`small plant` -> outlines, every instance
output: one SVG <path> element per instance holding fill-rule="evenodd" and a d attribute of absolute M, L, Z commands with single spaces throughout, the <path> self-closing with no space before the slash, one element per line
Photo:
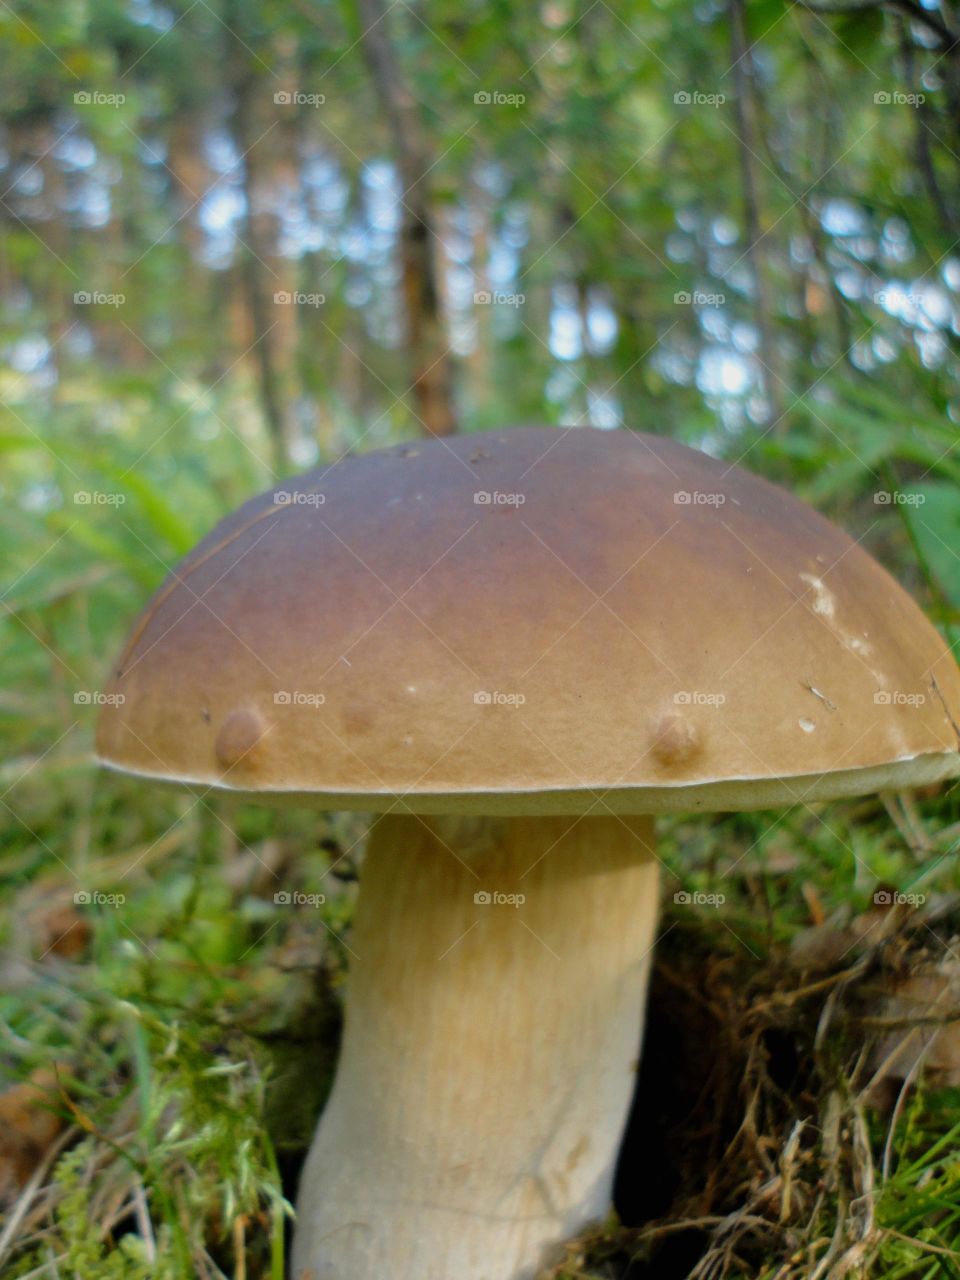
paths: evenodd
<path fill-rule="evenodd" d="M 95 1142 L 87 1138 L 62 1156 L 55 1167 L 53 1182 L 60 1195 L 54 1211 L 54 1226 L 41 1248 L 24 1255 L 11 1273 L 11 1278 L 23 1276 L 49 1264 L 54 1275 L 69 1275 L 72 1280 L 178 1280 L 170 1252 L 168 1233 L 163 1229 L 154 1243 L 136 1234 L 124 1232 L 113 1245 L 105 1236 L 103 1225 L 92 1212 L 90 1173 L 95 1163 Z"/>

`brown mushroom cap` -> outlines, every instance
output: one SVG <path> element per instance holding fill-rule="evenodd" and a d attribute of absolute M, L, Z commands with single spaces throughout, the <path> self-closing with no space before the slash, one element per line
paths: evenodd
<path fill-rule="evenodd" d="M 405 445 L 342 460 L 253 499 L 213 530 L 173 573 L 142 614 L 118 663 L 97 732 L 103 762 L 140 775 L 347 808 L 500 813 L 745 809 L 927 782 L 960 773 L 960 673 L 942 639 L 908 595 L 857 543 L 806 505 L 761 479 L 666 438 L 635 433 L 531 428 Z"/>

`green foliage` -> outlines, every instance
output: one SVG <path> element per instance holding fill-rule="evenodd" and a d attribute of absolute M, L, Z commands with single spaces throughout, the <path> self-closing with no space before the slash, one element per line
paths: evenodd
<path fill-rule="evenodd" d="M 960 1123 L 956 1119 L 960 1105 L 960 1093 L 953 1088 L 930 1097 L 923 1089 L 909 1101 L 895 1155 L 896 1163 L 892 1177 L 885 1183 L 877 1200 L 877 1224 L 886 1234 L 876 1262 L 890 1280 L 908 1280 L 927 1275 L 938 1280 L 960 1274 L 960 1255 L 956 1249 L 960 1221 Z"/>

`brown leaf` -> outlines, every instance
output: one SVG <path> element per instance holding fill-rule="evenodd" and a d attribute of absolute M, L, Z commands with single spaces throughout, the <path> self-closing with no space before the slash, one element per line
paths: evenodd
<path fill-rule="evenodd" d="M 56 1074 L 51 1068 L 43 1067 L 34 1071 L 27 1082 L 13 1086 L 0 1093 L 0 1201 L 14 1198 L 41 1163 L 47 1151 L 65 1126 L 65 1121 L 57 1111 L 59 1104 L 59 1088 Z"/>
<path fill-rule="evenodd" d="M 41 958 L 54 955 L 66 960 L 78 960 L 86 950 L 91 937 L 92 931 L 89 919 L 83 917 L 72 902 L 62 901 L 38 909 L 31 914 L 28 921 L 34 952 Z"/>

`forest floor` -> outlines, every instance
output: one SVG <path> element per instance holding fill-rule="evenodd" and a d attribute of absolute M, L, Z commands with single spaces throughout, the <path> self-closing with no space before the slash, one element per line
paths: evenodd
<path fill-rule="evenodd" d="M 56 834 L 38 825 L 5 855 L 2 872 L 6 904 L 0 986 L 0 1272 L 7 1278 L 282 1280 L 287 1261 L 289 1198 L 336 1059 L 345 952 L 364 831 L 362 818 L 260 809 L 148 790 L 130 779 L 99 775 L 80 759 L 66 766 L 40 763 L 19 789 L 21 809 L 43 808 L 51 784 L 71 796 L 73 865 L 48 853 Z M 764 814 L 663 823 L 661 851 L 678 876 L 668 880 L 637 1099 L 619 1164 L 615 1217 L 569 1249 L 552 1280 L 792 1280 L 875 1275 L 888 1280 L 960 1278 L 960 896 L 956 892 L 957 796 L 944 791 Z M 277 876 L 309 895 L 323 888 L 323 904 L 297 908 L 273 898 Z"/>

